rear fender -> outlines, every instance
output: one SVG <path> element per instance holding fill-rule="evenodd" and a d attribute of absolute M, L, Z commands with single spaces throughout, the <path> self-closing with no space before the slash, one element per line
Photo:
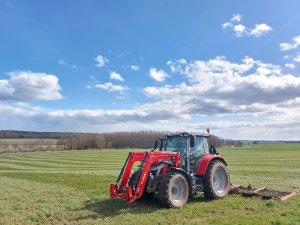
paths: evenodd
<path fill-rule="evenodd" d="M 204 156 L 200 161 L 198 166 L 197 173 L 195 174 L 200 175 L 205 175 L 206 172 L 209 165 L 212 161 L 218 160 L 222 162 L 227 166 L 227 164 L 223 157 L 219 155 L 214 155 L 208 154 Z"/>

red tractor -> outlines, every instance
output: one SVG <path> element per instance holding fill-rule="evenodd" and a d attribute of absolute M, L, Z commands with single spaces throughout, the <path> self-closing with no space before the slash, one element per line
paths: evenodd
<path fill-rule="evenodd" d="M 156 191 L 160 202 L 167 207 L 179 208 L 184 206 L 190 196 L 196 192 L 204 192 L 204 196 L 209 199 L 217 199 L 225 197 L 228 193 L 230 184 L 229 174 L 227 168 L 227 164 L 222 156 L 218 154 L 213 146 L 209 148 L 207 140 L 209 137 L 209 130 L 207 134 L 196 134 L 182 133 L 171 135 L 166 135 L 163 139 L 159 139 L 155 141 L 154 149 L 152 151 L 140 152 L 130 152 L 115 184 L 111 184 L 110 189 L 110 194 L 111 198 L 119 198 L 127 201 L 132 202 L 140 198 L 151 198 Z M 135 172 L 131 173 L 133 165 L 138 162 L 139 164 Z M 159 144 L 159 151 L 155 151 Z"/>

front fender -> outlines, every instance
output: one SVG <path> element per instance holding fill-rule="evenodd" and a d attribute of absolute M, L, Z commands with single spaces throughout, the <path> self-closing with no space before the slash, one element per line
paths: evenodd
<path fill-rule="evenodd" d="M 206 155 L 200 160 L 196 174 L 199 175 L 205 175 L 207 169 L 210 163 L 211 162 L 215 160 L 217 160 L 222 161 L 227 167 L 227 164 L 223 157 L 219 155 L 214 155 L 208 154 Z"/>

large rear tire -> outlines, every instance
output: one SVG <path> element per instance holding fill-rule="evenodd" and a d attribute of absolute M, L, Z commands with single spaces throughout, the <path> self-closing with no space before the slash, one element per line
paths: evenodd
<path fill-rule="evenodd" d="M 222 162 L 217 160 L 212 162 L 211 162 L 208 168 L 204 177 L 204 196 L 209 199 L 217 199 L 225 197 L 228 194 L 230 186 L 230 180 L 228 171 L 226 165 Z"/>
<path fill-rule="evenodd" d="M 161 204 L 171 208 L 182 208 L 186 203 L 188 199 L 189 195 L 189 187 L 188 182 L 184 176 L 180 173 L 176 172 L 169 172 L 163 178 L 161 183 L 159 184 L 158 189 L 158 197 Z"/>

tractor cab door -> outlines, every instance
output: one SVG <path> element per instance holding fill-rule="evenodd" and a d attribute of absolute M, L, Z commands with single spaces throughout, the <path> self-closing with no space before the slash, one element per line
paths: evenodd
<path fill-rule="evenodd" d="M 186 170 L 186 163 L 187 145 L 187 138 L 184 136 L 169 136 L 166 140 L 165 150 L 167 151 L 178 152 L 180 153 L 180 159 L 181 167 L 182 169 Z"/>
<path fill-rule="evenodd" d="M 207 138 L 199 136 L 196 136 L 195 139 L 195 146 L 190 150 L 191 154 L 190 168 L 191 170 L 192 171 L 196 173 L 198 166 L 199 163 L 203 156 L 209 153 L 208 142 L 207 143 Z"/>

